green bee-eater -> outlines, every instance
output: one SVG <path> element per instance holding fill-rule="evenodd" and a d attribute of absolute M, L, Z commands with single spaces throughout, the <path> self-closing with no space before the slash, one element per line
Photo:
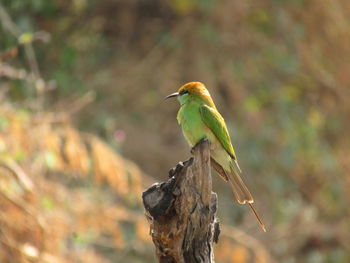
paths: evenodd
<path fill-rule="evenodd" d="M 238 164 L 237 159 L 224 119 L 218 111 L 208 91 L 202 83 L 198 82 L 190 82 L 179 88 L 178 92 L 171 94 L 165 98 L 177 97 L 180 104 L 180 108 L 177 115 L 177 119 L 182 129 L 184 136 L 189 144 L 193 147 L 202 139 L 207 138 L 210 142 L 210 151 L 213 168 L 219 173 L 224 180 L 230 183 L 234 196 L 240 204 L 248 203 L 263 230 L 266 231 L 265 227 L 252 205 L 254 201 L 252 196 L 240 176 L 241 170 Z"/>

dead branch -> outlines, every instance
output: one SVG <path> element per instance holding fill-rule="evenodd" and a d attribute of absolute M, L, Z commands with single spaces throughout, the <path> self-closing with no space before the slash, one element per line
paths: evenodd
<path fill-rule="evenodd" d="M 146 211 L 146 215 L 150 224 L 150 230 L 153 241 L 156 247 L 156 253 L 160 263 L 210 263 L 214 262 L 212 242 L 217 242 L 219 234 L 219 224 L 216 217 L 217 203 L 217 198 L 216 194 L 212 192 L 212 182 L 210 168 L 210 162 L 209 143 L 206 139 L 194 146 L 193 157 L 187 161 L 179 164 L 169 172 L 170 179 L 165 182 L 155 184 L 148 189 L 143 194 L 143 201 Z"/>

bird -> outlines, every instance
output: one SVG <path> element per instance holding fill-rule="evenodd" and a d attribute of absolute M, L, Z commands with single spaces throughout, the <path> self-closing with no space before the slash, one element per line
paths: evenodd
<path fill-rule="evenodd" d="M 234 196 L 239 204 L 248 204 L 256 218 L 263 231 L 266 232 L 266 227 L 253 206 L 254 200 L 250 192 L 240 176 L 242 172 L 238 163 L 237 157 L 224 119 L 217 109 L 209 92 L 203 83 L 195 81 L 187 83 L 179 88 L 177 92 L 170 94 L 164 98 L 167 99 L 176 97 L 181 105 L 177 115 L 178 122 L 182 129 L 183 135 L 190 146 L 193 147 L 203 139 L 209 140 L 210 144 L 211 165 L 222 178 L 230 184 Z"/>

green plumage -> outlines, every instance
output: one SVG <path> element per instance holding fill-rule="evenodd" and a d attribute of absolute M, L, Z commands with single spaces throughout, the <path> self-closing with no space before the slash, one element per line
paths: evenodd
<path fill-rule="evenodd" d="M 208 103 L 199 96 L 194 96 L 190 97 L 179 97 L 179 99 L 181 106 L 177 116 L 178 121 L 181 126 L 184 136 L 190 145 L 193 146 L 204 138 L 208 138 L 212 145 L 212 156 L 226 171 L 230 171 L 232 167 L 237 172 L 241 170 L 238 165 L 236 156 L 224 119 L 217 110 L 214 104 Z M 210 106 L 206 104 L 211 104 Z"/>
<path fill-rule="evenodd" d="M 201 105 L 199 108 L 200 115 L 202 120 L 209 128 L 214 134 L 228 154 L 235 160 L 236 156 L 233 148 L 229 134 L 223 118 L 217 110 L 206 105 Z"/>
<path fill-rule="evenodd" d="M 264 225 L 251 204 L 255 201 L 240 176 L 241 171 L 238 165 L 237 159 L 224 119 L 218 111 L 208 91 L 202 83 L 198 82 L 190 82 L 180 88 L 178 92 L 170 95 L 166 98 L 177 97 L 181 106 L 177 116 L 178 121 L 181 126 L 184 136 L 190 145 L 194 146 L 203 139 L 206 138 L 210 141 L 210 153 L 213 167 L 222 177 L 226 181 L 230 183 L 233 193 L 239 203 L 243 204 L 248 203 L 258 220 L 261 226 L 265 230 Z"/>

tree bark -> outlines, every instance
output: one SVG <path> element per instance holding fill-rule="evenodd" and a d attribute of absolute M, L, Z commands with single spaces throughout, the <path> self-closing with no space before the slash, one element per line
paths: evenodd
<path fill-rule="evenodd" d="M 169 171 L 169 181 L 154 184 L 144 192 L 142 196 L 147 218 L 150 224 L 150 231 L 153 242 L 156 248 L 156 254 L 160 263 L 214 263 L 213 246 L 213 241 L 217 242 L 220 231 L 218 221 L 216 217 L 217 203 L 217 198 L 216 194 L 212 192 L 212 183 L 210 165 L 210 146 L 208 140 L 203 140 L 193 148 L 193 157 L 186 161 L 178 163 L 176 167 Z"/>

